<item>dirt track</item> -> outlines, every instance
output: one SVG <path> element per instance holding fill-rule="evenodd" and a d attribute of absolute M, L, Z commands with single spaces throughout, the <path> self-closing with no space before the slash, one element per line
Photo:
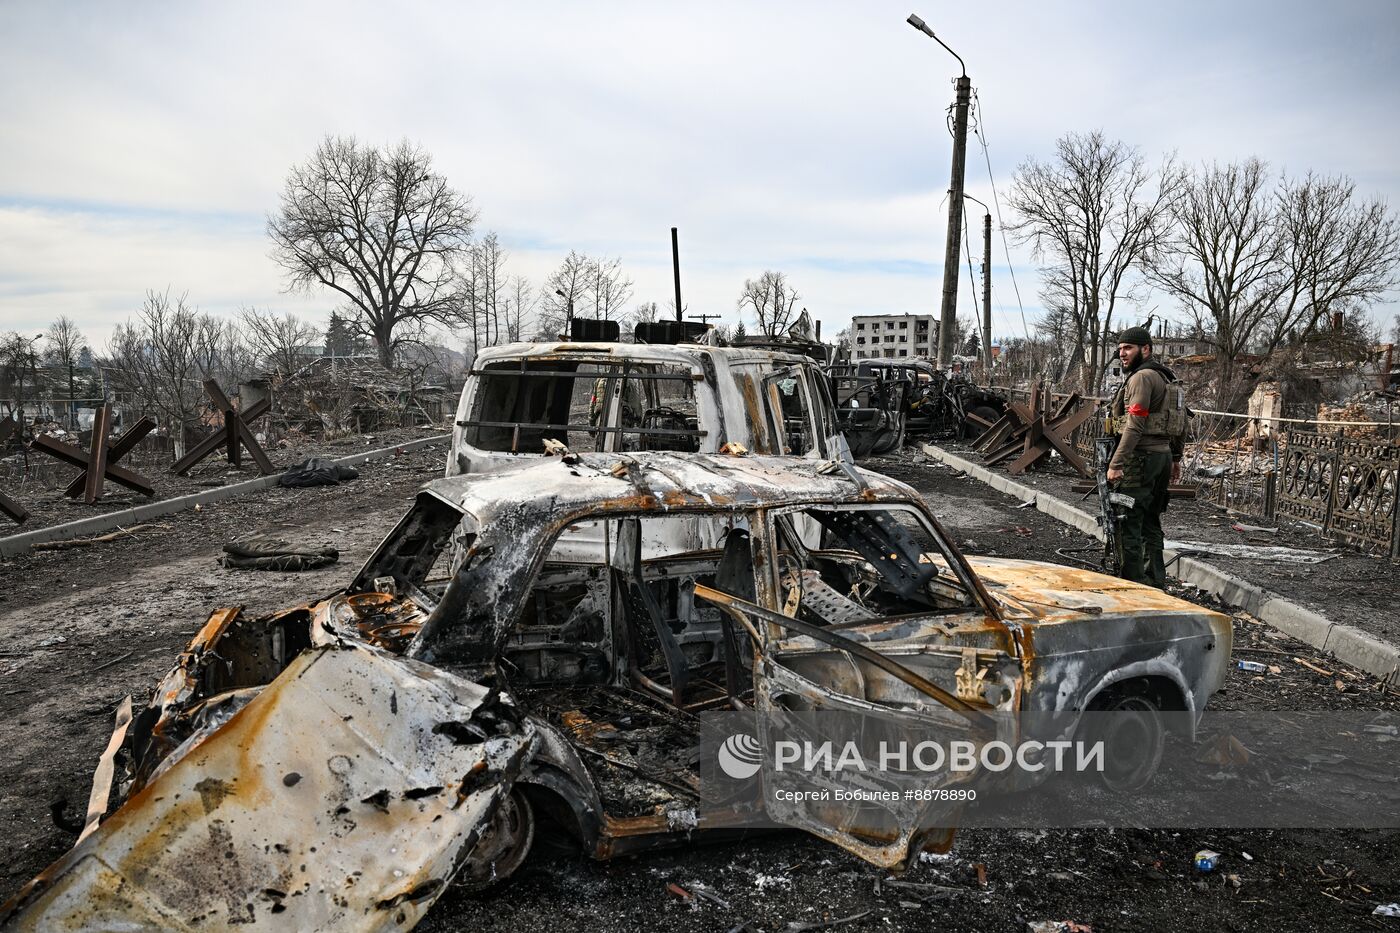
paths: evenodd
<path fill-rule="evenodd" d="M 782 834 L 599 864 L 568 854 L 539 854 L 510 883 L 483 895 L 449 892 L 421 928 L 431 930 L 639 929 L 728 930 L 742 924 L 768 931 L 867 913 L 839 929 L 1025 930 L 1026 920 L 1070 919 L 1104 930 L 1291 930 L 1400 928 L 1396 921 L 1370 918 L 1374 905 L 1400 900 L 1400 832 L 1084 830 L 964 832 L 950 856 L 925 862 L 901 880 L 940 888 L 901 887 L 839 849 L 800 834 Z M 139 539 L 0 562 L 0 739 L 9 751 L 0 767 L 0 834 L 7 840 L 0 870 L 0 900 L 69 847 L 73 837 L 50 821 L 49 802 L 66 796 L 70 818 L 85 804 L 91 768 L 109 732 L 114 705 L 129 692 L 140 703 L 211 608 L 239 603 L 259 612 L 326 593 L 344 581 L 397 517 L 416 486 L 434 474 L 444 452 L 427 450 L 368 466 L 356 483 L 316 490 L 278 491 L 171 518 Z M 1090 540 L 967 479 L 908 457 L 870 464 L 916 485 L 968 552 L 1055 560 L 1056 547 L 1088 546 Z M 1262 625 L 1237 619 L 1236 646 L 1285 659 L 1276 675 L 1233 674 L 1214 705 L 1236 709 L 1400 709 L 1400 698 Z M 340 565 L 302 575 L 228 572 L 214 563 L 221 544 L 236 533 L 278 523 L 302 527 L 342 549 Z M 1220 869 L 1202 877 L 1191 868 L 1191 854 L 1204 846 L 1225 854 Z M 692 892 L 701 886 L 725 903 L 668 893 L 668 882 Z M 1296 656 L 1334 673 L 1325 677 L 1291 660 Z"/>

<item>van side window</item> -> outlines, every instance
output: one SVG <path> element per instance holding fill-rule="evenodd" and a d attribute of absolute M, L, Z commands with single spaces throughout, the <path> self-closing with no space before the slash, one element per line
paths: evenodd
<path fill-rule="evenodd" d="M 542 454 L 546 439 L 557 440 L 576 452 L 613 450 L 626 451 L 649 450 L 698 451 L 703 433 L 698 426 L 693 375 L 684 366 L 531 359 L 494 362 L 473 374 L 479 381 L 469 419 L 463 422 L 465 443 L 487 451 Z"/>

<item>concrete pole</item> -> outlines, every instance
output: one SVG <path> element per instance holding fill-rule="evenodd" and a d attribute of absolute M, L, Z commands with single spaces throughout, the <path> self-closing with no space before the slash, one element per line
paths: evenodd
<path fill-rule="evenodd" d="M 983 309 L 983 318 L 982 337 L 984 362 L 989 379 L 992 370 L 993 362 L 991 334 L 991 252 L 992 248 L 991 229 L 992 217 L 988 212 L 984 217 Z"/>
<path fill-rule="evenodd" d="M 956 310 L 959 270 L 966 150 L 971 82 L 965 74 L 955 79 L 956 95 L 953 132 L 954 140 L 949 197 L 949 214 L 944 263 L 944 273 L 937 362 L 940 369 L 950 369 L 956 330 Z"/>
<path fill-rule="evenodd" d="M 676 227 L 671 227 L 671 236 L 676 314 L 677 323 L 684 321 L 682 304 L 678 245 L 678 231 Z"/>

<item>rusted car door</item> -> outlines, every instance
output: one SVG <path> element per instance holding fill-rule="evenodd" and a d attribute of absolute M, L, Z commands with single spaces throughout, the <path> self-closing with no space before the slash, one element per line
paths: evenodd
<path fill-rule="evenodd" d="M 854 609 L 828 588 L 812 587 L 812 599 L 824 598 L 828 624 L 799 620 L 791 590 L 769 583 L 769 593 L 787 601 L 780 612 L 708 587 L 696 586 L 696 595 L 726 609 L 758 642 L 762 663 L 756 666 L 754 698 L 759 745 L 764 749 L 765 810 L 775 821 L 811 832 L 881 867 L 901 868 L 922 849 L 946 847 L 976 769 L 908 772 L 872 780 L 901 793 L 894 801 L 852 803 L 774 794 L 779 787 L 836 791 L 847 777 L 781 773 L 772 753 L 778 741 L 810 730 L 814 741 L 845 742 L 841 730 L 854 729 L 867 741 L 876 733 L 893 742 L 972 742 L 976 748 L 993 739 L 1014 740 L 1015 723 L 1007 713 L 1019 692 L 1016 647 L 991 610 L 984 592 L 968 592 L 967 605 L 929 616 L 945 628 L 956 622 L 992 621 L 1004 640 L 979 639 L 976 646 L 922 639 L 924 624 L 918 616 L 832 618 L 830 614 Z M 937 576 L 928 569 L 955 560 L 970 574 L 959 554 L 929 556 L 893 522 L 871 518 L 850 542 L 873 566 L 893 576 L 900 567 L 909 578 L 898 585 L 908 587 Z M 812 516 L 794 515 L 789 539 L 781 543 L 772 523 L 763 537 L 764 566 L 776 568 L 792 560 L 790 545 L 800 547 L 798 521 Z M 849 790 L 872 779 L 844 784 Z"/>

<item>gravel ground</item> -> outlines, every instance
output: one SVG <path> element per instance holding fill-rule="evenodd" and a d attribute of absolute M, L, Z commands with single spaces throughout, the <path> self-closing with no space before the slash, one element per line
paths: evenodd
<path fill-rule="evenodd" d="M 792 930 L 793 925 L 848 920 L 840 930 L 1025 930 L 1027 921 L 1073 920 L 1099 931 L 1400 929 L 1400 922 L 1371 917 L 1374 905 L 1400 900 L 1400 833 L 1388 831 L 1202 830 L 1093 830 L 1065 831 L 966 831 L 948 856 L 927 859 L 896 880 L 828 844 L 798 833 L 776 833 L 724 844 L 701 844 L 599 864 L 560 847 L 542 846 L 513 880 L 479 895 L 452 889 L 429 915 L 422 929 L 499 931 L 578 930 Z M 216 606 L 243 604 L 256 613 L 324 594 L 344 582 L 398 516 L 417 485 L 435 474 L 445 452 L 438 448 L 366 465 L 360 480 L 336 488 L 274 491 L 171 517 L 148 534 L 88 549 L 43 553 L 0 562 L 0 739 L 10 751 L 0 765 L 0 833 L 8 840 L 0 867 L 0 900 L 71 846 L 73 837 L 50 822 L 49 803 L 66 798 L 70 817 L 81 807 L 117 701 L 129 692 L 141 703 L 190 635 Z M 1247 617 L 1236 616 L 1236 645 L 1242 656 L 1268 658 L 1277 671 L 1253 676 L 1234 670 L 1214 705 L 1230 709 L 1400 709 L 1400 698 L 1363 673 L 1351 671 Z M 1056 548 L 1089 547 L 1092 540 L 947 469 L 906 454 L 870 464 L 916 485 L 959 542 L 975 553 L 1057 560 Z M 227 572 L 213 561 L 224 541 L 242 531 L 290 526 L 336 544 L 343 551 L 340 565 L 299 575 Z M 1221 867 L 1209 876 L 1195 873 L 1190 857 L 1203 846 L 1222 852 Z M 1325 676 L 1294 661 L 1295 657 L 1328 672 Z"/>

